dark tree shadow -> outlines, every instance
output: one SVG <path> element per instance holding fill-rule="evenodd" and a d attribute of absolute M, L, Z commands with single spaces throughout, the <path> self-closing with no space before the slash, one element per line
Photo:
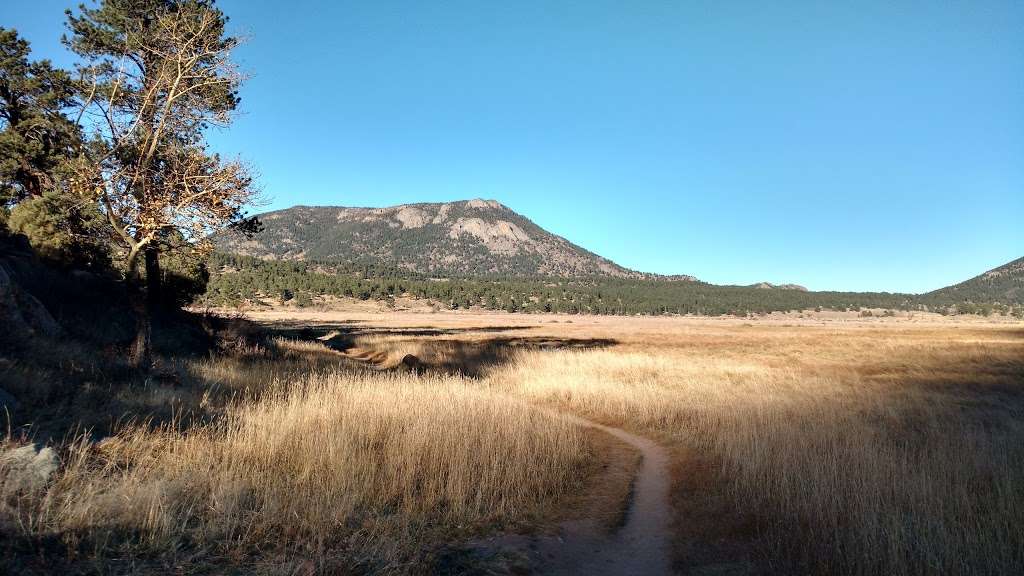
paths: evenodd
<path fill-rule="evenodd" d="M 434 342 L 437 346 L 436 351 L 431 351 L 430 343 L 426 343 L 428 352 L 418 359 L 423 370 L 450 374 L 459 374 L 474 378 L 482 377 L 489 371 L 514 361 L 516 354 L 522 351 L 587 350 L 610 347 L 618 343 L 614 339 L 594 338 L 546 337 L 503 337 L 469 341 L 459 340 L 441 340 Z"/>
<path fill-rule="evenodd" d="M 374 364 L 383 369 L 412 370 L 429 373 L 459 374 L 474 378 L 483 376 L 487 371 L 510 362 L 518 352 L 530 350 L 585 350 L 609 347 L 618 344 L 618 340 L 603 338 L 583 338 L 511 335 L 493 336 L 491 334 L 532 330 L 537 326 L 490 326 L 455 328 L 441 328 L 426 326 L 399 328 L 387 328 L 362 326 L 354 323 L 339 323 L 277 325 L 271 328 L 282 337 L 309 341 L 316 340 L 334 350 L 348 354 L 355 359 Z M 416 341 L 422 351 L 412 359 L 390 358 L 385 351 L 360 346 L 360 339 L 365 337 L 395 338 L 397 342 Z"/>

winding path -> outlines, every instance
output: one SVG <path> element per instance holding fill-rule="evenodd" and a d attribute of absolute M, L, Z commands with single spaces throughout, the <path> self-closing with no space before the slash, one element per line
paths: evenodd
<path fill-rule="evenodd" d="M 624 525 L 614 533 L 608 535 L 592 520 L 574 520 L 560 524 L 557 536 L 502 535 L 479 543 L 477 547 L 492 551 L 517 552 L 528 556 L 531 569 L 539 574 L 561 575 L 565 574 L 608 575 L 671 575 L 671 512 L 669 500 L 669 457 L 663 448 L 651 440 L 613 427 L 606 426 L 571 415 L 563 415 L 578 424 L 598 429 L 615 437 L 640 451 L 642 462 L 634 482 L 632 496 Z"/>
<path fill-rule="evenodd" d="M 544 575 L 633 576 L 656 576 L 672 574 L 671 561 L 671 523 L 669 457 L 664 449 L 653 441 L 618 428 L 607 426 L 566 413 L 557 412 L 563 417 L 579 425 L 600 430 L 635 448 L 641 453 L 642 461 L 632 486 L 632 494 L 624 525 L 610 535 L 593 519 L 573 520 L 560 523 L 557 535 L 549 536 L 502 535 L 470 544 L 469 549 L 491 554 L 516 553 L 528 557 L 530 569 L 535 573 Z M 380 355 L 355 355 L 348 351 L 341 353 L 350 358 L 378 367 L 382 364 Z M 329 340 L 337 334 L 330 333 L 319 340 Z"/>

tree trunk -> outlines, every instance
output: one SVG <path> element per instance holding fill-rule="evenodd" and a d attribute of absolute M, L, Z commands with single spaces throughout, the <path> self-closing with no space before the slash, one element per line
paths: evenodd
<path fill-rule="evenodd" d="M 130 287 L 133 311 L 136 317 L 136 334 L 132 349 L 131 360 L 134 367 L 147 371 L 152 365 L 152 327 L 154 319 L 158 317 L 161 307 L 161 276 L 158 250 L 154 247 L 148 246 L 143 250 L 146 276 L 144 294 L 142 284 L 137 277 Z"/>
<path fill-rule="evenodd" d="M 129 297 L 131 306 L 136 322 L 136 333 L 130 357 L 131 364 L 136 368 L 143 370 L 147 370 L 152 366 L 151 333 L 151 319 L 148 308 L 146 295 L 140 282 L 137 277 L 129 287 Z"/>
<path fill-rule="evenodd" d="M 159 253 L 156 247 L 148 246 L 144 252 L 146 276 L 146 304 L 151 317 L 158 315 L 162 309 L 162 278 L 159 260 Z"/>

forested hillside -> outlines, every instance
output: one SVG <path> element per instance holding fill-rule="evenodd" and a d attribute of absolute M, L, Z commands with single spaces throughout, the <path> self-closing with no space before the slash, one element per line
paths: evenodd
<path fill-rule="evenodd" d="M 692 281 L 591 277 L 581 278 L 505 277 L 457 278 L 441 280 L 399 273 L 396 269 L 304 262 L 263 261 L 252 257 L 216 255 L 210 265 L 213 272 L 205 299 L 210 304 L 232 304 L 259 296 L 283 299 L 299 298 L 308 301 L 310 295 L 328 295 L 383 300 L 405 294 L 432 300 L 448 308 L 467 308 L 473 306 L 517 312 L 555 312 L 609 314 L 725 314 L 800 309 L 810 306 L 899 308 L 907 304 L 907 296 L 890 294 L 815 293 L 780 289 L 769 290 L 735 286 L 718 286 Z"/>
<path fill-rule="evenodd" d="M 944 313 L 1000 313 L 1024 315 L 1024 306 L 1010 306 L 988 302 L 966 304 L 932 295 L 862 292 L 817 292 L 785 287 L 715 285 L 697 281 L 656 278 L 620 278 L 597 276 L 569 278 L 538 276 L 488 276 L 440 279 L 406 272 L 395 267 L 368 264 L 262 260 L 251 256 L 215 254 L 209 263 L 211 277 L 203 302 L 210 305 L 233 305 L 263 297 L 286 302 L 293 299 L 301 305 L 311 305 L 313 297 L 323 295 L 388 301 L 401 294 L 428 299 L 443 307 L 455 309 L 473 307 L 514 312 L 551 312 L 593 314 L 659 315 L 663 314 L 740 315 L 820 308 L 834 310 L 884 309 L 891 310 L 926 310 Z"/>
<path fill-rule="evenodd" d="M 443 277 L 493 275 L 540 275 L 572 277 L 598 275 L 617 277 L 643 277 L 541 228 L 528 219 L 494 200 L 474 200 L 445 203 L 423 203 L 380 208 L 314 207 L 300 206 L 259 215 L 263 231 L 248 239 L 225 233 L 215 237 L 220 251 L 281 260 L 349 261 L 394 267 L 407 272 Z"/>
<path fill-rule="evenodd" d="M 997 302 L 1007 304 L 1024 304 L 1024 258 L 1020 258 L 963 282 L 928 293 L 921 296 L 922 302 L 933 303 L 937 305 L 968 302 L 975 303 Z"/>

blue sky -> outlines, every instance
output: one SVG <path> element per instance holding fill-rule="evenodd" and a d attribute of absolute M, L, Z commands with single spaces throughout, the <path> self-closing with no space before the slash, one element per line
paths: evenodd
<path fill-rule="evenodd" d="M 271 209 L 303 204 L 376 206 L 480 197 L 497 199 L 555 233 L 633 269 L 688 274 L 716 283 L 797 282 L 814 289 L 926 291 L 968 278 L 1024 254 L 1024 2 L 748 2 L 464 1 L 264 2 L 220 0 L 233 30 L 249 38 L 237 58 L 251 77 L 242 90 L 242 114 L 228 131 L 210 135 L 219 152 L 240 156 L 255 167 Z M 72 60 L 59 43 L 67 0 L 4 0 L 0 26 L 15 27 L 33 44 L 36 54 L 67 65 Z"/>

